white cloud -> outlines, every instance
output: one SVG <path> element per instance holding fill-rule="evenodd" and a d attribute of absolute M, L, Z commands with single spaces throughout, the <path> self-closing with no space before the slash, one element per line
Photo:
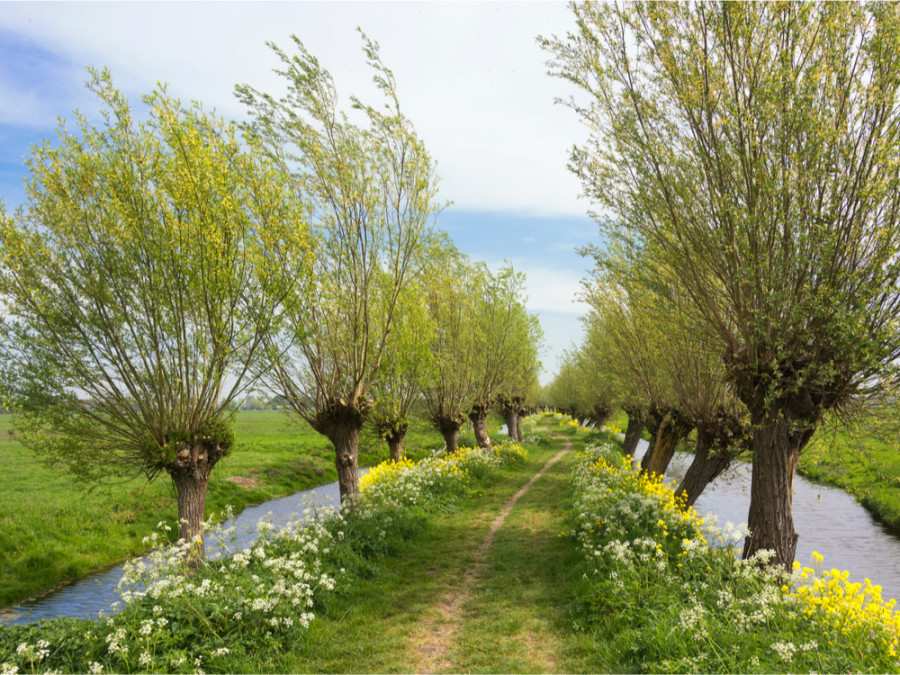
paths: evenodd
<path fill-rule="evenodd" d="M 527 306 L 529 311 L 536 312 L 546 311 L 573 316 L 582 316 L 588 311 L 588 305 L 577 299 L 577 295 L 581 290 L 581 275 L 573 271 L 542 267 L 529 266 L 527 270 L 527 291 L 528 297 Z"/>
<path fill-rule="evenodd" d="M 563 83 L 546 75 L 546 56 L 535 42 L 539 33 L 564 33 L 571 24 L 569 9 L 561 2 L 478 2 L 120 3 L 4 3 L 0 27 L 19 33 L 79 64 L 109 66 L 121 87 L 144 93 L 160 80 L 169 82 L 172 93 L 187 99 L 196 98 L 230 118 L 245 113 L 232 95 L 234 84 L 245 82 L 267 91 L 279 89 L 280 81 L 271 71 L 278 63 L 264 43 L 268 40 L 289 48 L 289 33 L 296 33 L 334 76 L 341 95 L 372 91 L 355 27 L 359 25 L 381 43 L 384 62 L 396 72 L 403 109 L 416 124 L 439 163 L 444 196 L 467 208 L 539 214 L 583 214 L 587 206 L 578 200 L 579 184 L 566 170 L 567 148 L 585 135 L 572 112 L 553 103 L 554 97 L 569 92 Z M 44 116 L 48 112 L 34 101 L 28 103 L 34 114 Z"/>

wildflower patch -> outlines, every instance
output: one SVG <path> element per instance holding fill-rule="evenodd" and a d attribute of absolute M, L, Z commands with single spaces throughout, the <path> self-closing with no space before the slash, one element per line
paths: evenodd
<path fill-rule="evenodd" d="M 703 517 L 674 498 L 672 486 L 641 474 L 612 439 L 586 447 L 578 456 L 574 479 L 575 496 L 571 510 L 572 528 L 560 535 L 574 538 L 582 552 L 584 571 L 573 613 L 577 628 L 591 631 L 598 651 L 619 670 L 663 672 L 821 672 L 853 671 L 896 672 L 900 667 L 896 654 L 900 625 L 891 601 L 884 602 L 876 585 L 850 583 L 846 572 L 833 571 L 823 574 L 797 564 L 791 574 L 765 565 L 771 552 L 762 552 L 750 561 L 740 561 L 737 546 L 745 539 L 746 527 L 729 524 L 720 529 L 710 516 Z"/>

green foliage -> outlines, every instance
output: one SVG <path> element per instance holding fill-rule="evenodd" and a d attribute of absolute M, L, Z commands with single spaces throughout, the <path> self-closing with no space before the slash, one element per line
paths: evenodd
<path fill-rule="evenodd" d="M 900 24 L 897 6 L 885 4 L 799 3 L 728 4 L 633 3 L 622 7 L 602 4 L 572 5 L 578 29 L 564 39 L 543 40 L 556 59 L 553 70 L 589 95 L 587 104 L 571 104 L 592 131 L 591 140 L 574 150 L 571 163 L 589 195 L 615 217 L 600 222 L 607 236 L 628 251 L 649 251 L 647 273 L 674 280 L 686 302 L 718 337 L 739 396 L 754 412 L 774 411 L 815 423 L 823 410 L 843 404 L 857 389 L 874 386 L 872 376 L 890 370 L 897 356 L 896 323 L 900 269 L 900 212 L 893 207 L 900 187 L 900 111 L 898 107 Z"/>
<path fill-rule="evenodd" d="M 148 437 L 162 446 L 173 429 L 192 436 L 221 424 L 227 407 L 252 381 L 246 372 L 260 361 L 263 336 L 276 329 L 281 310 L 292 302 L 293 285 L 307 272 L 306 213 L 282 175 L 250 145 L 247 150 L 233 128 L 195 105 L 186 110 L 161 88 L 144 98 L 149 118 L 140 123 L 106 72 L 93 72 L 87 87 L 103 102 L 103 124 L 98 127 L 77 115 L 78 135 L 60 125 L 57 144 L 35 147 L 27 163 L 31 173 L 25 206 L 0 224 L 0 294 L 4 306 L 0 331 L 0 380 L 7 405 L 15 410 L 22 441 L 54 463 L 61 463 L 86 479 L 156 474 L 165 467 L 149 449 Z"/>
<path fill-rule="evenodd" d="M 357 126 L 338 108 L 338 97 L 330 74 L 294 35 L 294 56 L 270 44 L 281 63 L 287 94 L 280 100 L 245 85 L 237 87 L 238 97 L 251 109 L 253 134 L 292 175 L 295 187 L 312 205 L 312 227 L 315 240 L 314 268 L 302 302 L 292 306 L 287 315 L 287 331 L 273 338 L 272 350 L 279 355 L 275 369 L 262 375 L 271 390 L 286 399 L 295 412 L 326 433 L 331 413 L 345 409 L 364 418 L 370 406 L 367 396 L 378 374 L 396 319 L 401 294 L 415 272 L 439 207 L 436 201 L 437 185 L 434 163 L 410 121 L 400 111 L 393 74 L 379 59 L 378 45 L 363 35 L 364 52 L 385 105 L 374 107 L 351 97 L 352 106 L 363 114 L 368 126 Z"/>

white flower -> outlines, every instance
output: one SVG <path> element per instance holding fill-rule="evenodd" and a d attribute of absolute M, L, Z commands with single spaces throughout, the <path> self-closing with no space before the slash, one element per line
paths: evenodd
<path fill-rule="evenodd" d="M 152 663 L 152 659 L 151 655 L 147 652 L 142 652 L 139 658 L 139 664 L 143 666 L 148 666 Z"/>
<path fill-rule="evenodd" d="M 217 657 L 226 655 L 231 651 L 226 647 L 222 647 L 214 650 L 211 653 L 212 656 Z"/>
<path fill-rule="evenodd" d="M 14 664 L 9 663 L 5 662 L 5 663 L 0 664 L 0 675 L 17 675 L 18 671 L 18 667 Z"/>
<path fill-rule="evenodd" d="M 779 655 L 781 659 L 787 662 L 791 662 L 796 651 L 797 651 L 797 647 L 792 642 L 777 642 L 772 644 L 772 649 Z"/>
<path fill-rule="evenodd" d="M 88 665 L 88 672 L 92 675 L 102 675 L 104 667 L 101 663 L 91 661 Z"/>

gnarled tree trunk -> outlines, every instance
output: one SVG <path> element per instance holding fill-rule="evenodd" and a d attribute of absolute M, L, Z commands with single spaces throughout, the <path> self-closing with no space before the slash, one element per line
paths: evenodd
<path fill-rule="evenodd" d="M 637 445 L 641 438 L 644 427 L 642 419 L 637 416 L 629 414 L 628 422 L 623 442 L 623 450 L 626 455 L 634 456 Z"/>
<path fill-rule="evenodd" d="M 391 433 L 386 438 L 389 447 L 390 457 L 393 462 L 400 462 L 403 458 L 403 442 L 409 426 L 404 424 L 399 426 Z"/>
<path fill-rule="evenodd" d="M 764 415 L 753 415 L 751 499 L 748 517 L 748 527 L 751 533 L 746 539 L 742 555 L 745 560 L 764 548 L 775 552 L 770 564 L 779 565 L 790 571 L 794 560 L 799 536 L 794 529 L 792 509 L 793 484 L 800 453 L 814 433 L 815 423 L 790 420 L 777 411 Z"/>
<path fill-rule="evenodd" d="M 486 430 L 486 418 L 492 406 L 488 405 L 474 405 L 469 413 L 469 418 L 472 422 L 477 445 L 482 448 L 491 448 L 491 442 Z"/>
<path fill-rule="evenodd" d="M 612 411 L 611 406 L 606 403 L 596 403 L 593 407 L 591 413 L 591 422 L 596 429 L 600 429 L 606 422 Z"/>
<path fill-rule="evenodd" d="M 189 549 L 188 558 L 195 563 L 205 559 L 205 551 L 203 525 L 205 518 L 206 497 L 209 477 L 214 466 L 224 455 L 226 450 L 218 445 L 201 442 L 194 443 L 182 443 L 173 462 L 167 466 L 175 488 L 177 497 L 180 540 L 197 542 Z"/>
<path fill-rule="evenodd" d="M 341 401 L 333 403 L 324 410 L 319 412 L 312 424 L 313 428 L 329 438 L 335 448 L 335 463 L 337 471 L 341 504 L 351 504 L 355 502 L 359 494 L 358 440 L 360 432 L 371 409 L 371 401 L 365 400 L 355 405 L 345 403 Z"/>
<path fill-rule="evenodd" d="M 690 507 L 694 504 L 707 485 L 711 482 L 727 468 L 736 454 L 737 450 L 724 447 L 714 447 L 714 439 L 712 434 L 699 432 L 693 460 L 675 493 L 676 498 L 684 497 L 686 506 Z"/>
<path fill-rule="evenodd" d="M 520 434 L 518 427 L 518 413 L 515 407 L 509 406 L 504 406 L 504 416 L 507 427 L 509 440 L 518 442 Z"/>
<path fill-rule="evenodd" d="M 516 414 L 516 427 L 517 435 L 515 440 L 520 443 L 524 442 L 524 437 L 522 423 L 524 419 L 524 411 L 521 409 L 519 409 Z"/>
<path fill-rule="evenodd" d="M 443 417 L 436 420 L 436 424 L 444 439 L 445 445 L 445 451 L 449 454 L 455 454 L 458 450 L 458 436 L 459 430 L 462 424 L 462 420 L 457 418 L 447 417 Z"/>
<path fill-rule="evenodd" d="M 641 463 L 642 470 L 649 475 L 664 475 L 667 468 L 673 457 L 678 441 L 685 437 L 691 428 L 676 410 L 669 410 L 665 415 L 657 431 L 654 444 L 648 451 Z"/>

